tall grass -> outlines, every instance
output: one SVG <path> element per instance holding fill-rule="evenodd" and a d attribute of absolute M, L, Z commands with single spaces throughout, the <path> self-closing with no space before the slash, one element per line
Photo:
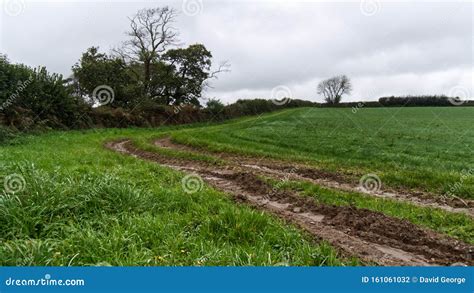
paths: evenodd
<path fill-rule="evenodd" d="M 22 144 L 0 147 L 0 173 L 3 179 L 9 174 L 20 174 L 25 182 L 24 188 L 12 194 L 6 190 L 0 190 L 0 265 L 178 265 L 334 265 L 357 264 L 356 260 L 341 259 L 333 248 L 324 243 L 318 243 L 297 229 L 269 215 L 235 203 L 224 194 L 207 187 L 193 194 L 184 193 L 180 184 L 184 174 L 153 164 L 103 149 L 103 142 L 108 139 L 131 136 L 146 138 L 157 134 L 156 130 L 138 130 L 107 130 L 80 132 L 58 132 L 25 138 Z"/>

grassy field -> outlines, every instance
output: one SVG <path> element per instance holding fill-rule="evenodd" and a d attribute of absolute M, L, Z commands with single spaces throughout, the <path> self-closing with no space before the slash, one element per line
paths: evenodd
<path fill-rule="evenodd" d="M 449 191 L 457 196 L 474 199 L 474 176 L 465 176 L 468 172 L 474 173 L 474 109 L 466 107 L 446 108 L 410 108 L 362 108 L 355 111 L 351 109 L 329 109 L 307 108 L 279 112 L 259 118 L 253 118 L 211 127 L 193 129 L 173 133 L 172 137 L 179 142 L 200 146 L 219 151 L 235 152 L 286 159 L 290 161 L 297 160 L 325 169 L 356 176 L 361 176 L 368 173 L 375 173 L 381 178 L 384 185 L 396 187 L 413 188 L 443 194 Z"/>
<path fill-rule="evenodd" d="M 243 206 L 236 205 L 223 194 L 209 188 L 194 194 L 184 194 L 181 185 L 182 174 L 160 166 L 117 154 L 103 148 L 103 141 L 123 136 L 144 137 L 156 134 L 157 130 L 104 130 L 100 131 L 53 133 L 35 137 L 23 138 L 18 145 L 0 147 L 0 174 L 20 174 L 25 180 L 25 189 L 13 195 L 4 193 L 0 201 L 0 265 L 334 265 L 353 264 L 354 261 L 340 259 L 329 245 L 315 243 L 303 233 L 275 218 Z"/>
<path fill-rule="evenodd" d="M 108 140 L 129 137 L 143 148 L 156 149 L 150 145 L 152 138 L 168 135 L 181 142 L 217 150 L 302 161 L 323 169 L 355 176 L 371 173 L 377 173 L 385 186 L 420 189 L 442 194 L 462 179 L 454 194 L 466 198 L 474 198 L 474 180 L 472 176 L 463 177 L 464 171 L 474 168 L 474 108 L 422 108 L 360 109 L 354 113 L 349 109 L 323 109 L 303 108 L 246 118 L 215 125 L 152 129 L 100 130 L 57 132 L 21 138 L 14 145 L 0 146 L 0 174 L 2 181 L 15 173 L 24 178 L 24 188 L 13 195 L 4 190 L 0 201 L 0 265 L 343 265 L 358 264 L 357 260 L 342 258 L 326 243 L 317 243 L 298 229 L 272 216 L 235 203 L 222 193 L 209 187 L 193 194 L 183 193 L 181 182 L 184 174 L 158 165 L 118 154 L 105 149 L 103 145 Z M 325 189 L 313 184 L 290 182 L 280 188 L 296 188 L 324 203 L 339 205 L 354 205 L 386 213 L 474 244 L 474 221 L 468 216 L 350 193 Z M 186 157 L 195 160 L 212 161 L 216 158 L 168 150 L 161 150 L 165 155 Z"/>

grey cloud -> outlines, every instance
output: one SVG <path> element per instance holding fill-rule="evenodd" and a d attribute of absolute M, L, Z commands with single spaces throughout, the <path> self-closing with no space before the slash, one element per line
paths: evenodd
<path fill-rule="evenodd" d="M 202 12 L 195 16 L 181 15 L 177 24 L 184 44 L 203 43 L 213 52 L 216 64 L 219 60 L 229 60 L 232 65 L 232 72 L 221 75 L 205 95 L 220 98 L 228 102 L 238 98 L 269 97 L 272 88 L 279 85 L 288 86 L 295 97 L 319 100 L 315 92 L 317 81 L 335 74 L 346 73 L 353 79 L 354 93 L 346 100 L 375 99 L 384 94 L 446 93 L 454 86 L 464 86 L 472 92 L 473 60 L 473 4 L 468 2 L 380 2 L 379 8 L 373 16 L 362 14 L 359 1 L 346 2 L 218 1 L 203 0 Z M 84 50 L 93 45 L 99 45 L 105 52 L 125 39 L 124 33 L 128 25 L 127 17 L 140 8 L 168 4 L 181 11 L 182 1 L 108 2 L 65 3 L 57 1 L 36 3 L 28 2 L 23 12 L 17 16 L 2 15 L 0 32 L 1 50 L 14 61 L 34 66 L 45 65 L 51 70 L 69 76 L 71 66 L 77 61 Z"/>

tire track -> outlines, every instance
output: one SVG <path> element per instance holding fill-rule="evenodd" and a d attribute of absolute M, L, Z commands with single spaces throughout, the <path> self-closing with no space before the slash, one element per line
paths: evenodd
<path fill-rule="evenodd" d="M 386 191 L 382 190 L 376 191 L 366 190 L 357 185 L 353 184 L 346 178 L 341 175 L 314 169 L 298 164 L 288 165 L 287 163 L 266 159 L 258 159 L 247 157 L 234 154 L 222 153 L 213 153 L 186 145 L 183 145 L 172 142 L 168 136 L 154 141 L 155 145 L 160 147 L 217 157 L 245 169 L 267 174 L 272 177 L 307 181 L 322 186 L 349 192 L 356 192 L 376 197 L 396 200 L 413 204 L 420 207 L 425 207 L 436 208 L 455 213 L 462 213 L 474 218 L 474 201 L 472 200 L 457 198 L 443 198 L 436 195 L 420 192 L 398 192 L 394 190 Z"/>
<path fill-rule="evenodd" d="M 275 215 L 290 223 L 296 224 L 317 239 L 326 240 L 346 255 L 357 255 L 363 262 L 391 266 L 420 266 L 461 264 L 474 265 L 473 257 L 474 247 L 457 240 L 417 226 L 407 221 L 387 216 L 381 213 L 368 210 L 318 204 L 313 199 L 288 192 L 277 191 L 258 177 L 258 173 L 248 172 L 232 165 L 218 167 L 210 166 L 203 162 L 169 158 L 156 153 L 144 151 L 136 148 L 130 140 L 121 140 L 107 143 L 106 147 L 118 152 L 154 162 L 184 172 L 198 174 L 206 182 L 232 196 L 235 201 L 247 204 Z"/>

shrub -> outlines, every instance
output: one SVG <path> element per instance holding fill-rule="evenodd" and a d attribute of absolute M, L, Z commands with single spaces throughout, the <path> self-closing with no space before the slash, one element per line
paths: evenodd
<path fill-rule="evenodd" d="M 0 125 L 0 145 L 3 144 L 9 143 L 12 140 L 17 136 L 15 132 L 11 129 Z"/>
<path fill-rule="evenodd" d="M 424 95 L 422 96 L 415 96 L 397 97 L 393 96 L 387 97 L 383 97 L 379 99 L 380 104 L 387 107 L 394 106 L 455 106 L 450 100 L 450 98 L 446 96 L 436 96 Z M 474 105 L 474 101 L 467 101 L 462 104 L 468 106 Z"/>
<path fill-rule="evenodd" d="M 83 112 L 88 110 L 86 106 L 78 99 L 72 96 L 70 89 L 65 83 L 61 75 L 49 73 L 44 67 L 33 69 L 23 65 L 11 64 L 3 56 L 0 60 L 0 109 L 2 113 L 2 120 L 4 124 L 24 130 L 39 125 L 55 128 L 73 128 Z"/>
<path fill-rule="evenodd" d="M 223 112 L 225 108 L 225 105 L 218 99 L 210 99 L 207 103 L 206 108 L 205 110 L 210 117 L 211 120 L 221 120 L 225 117 Z"/>

